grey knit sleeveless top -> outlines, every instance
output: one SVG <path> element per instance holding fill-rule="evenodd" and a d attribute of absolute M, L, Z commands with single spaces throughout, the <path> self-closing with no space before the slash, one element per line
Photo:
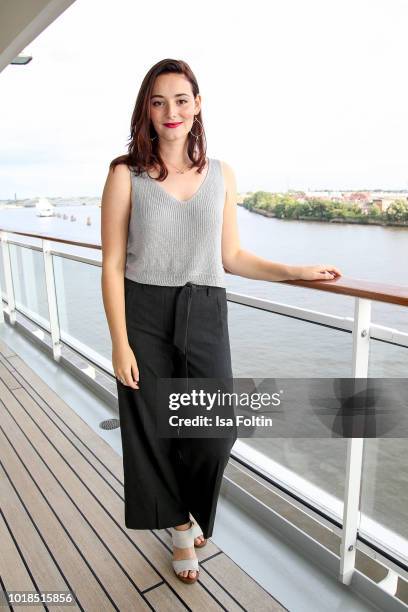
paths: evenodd
<path fill-rule="evenodd" d="M 190 281 L 196 284 L 225 287 L 225 273 L 222 262 L 221 240 L 224 202 L 225 198 L 223 173 L 220 160 L 209 158 L 206 176 L 193 197 L 186 201 L 179 200 L 166 192 L 159 182 L 152 178 L 145 172 L 138 176 L 131 169 L 131 208 L 128 232 L 125 277 L 141 283 L 168 286 L 181 286 Z"/>

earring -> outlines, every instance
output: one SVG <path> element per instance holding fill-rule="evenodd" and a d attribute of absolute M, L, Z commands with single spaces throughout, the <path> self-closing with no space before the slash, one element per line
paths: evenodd
<path fill-rule="evenodd" d="M 152 138 L 149 139 L 152 141 L 157 138 L 157 135 Z"/>
<path fill-rule="evenodd" d="M 201 128 L 201 133 L 198 135 L 194 134 L 190 129 L 190 133 L 196 138 L 196 140 L 202 136 L 203 132 L 203 127 L 200 121 L 195 117 L 192 128 L 194 127 L 194 122 L 196 121 L 200 124 Z"/>

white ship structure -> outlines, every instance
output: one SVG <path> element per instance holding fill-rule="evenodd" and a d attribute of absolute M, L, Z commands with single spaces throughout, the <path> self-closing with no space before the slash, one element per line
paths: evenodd
<path fill-rule="evenodd" d="M 47 217 L 54 216 L 54 209 L 55 207 L 47 198 L 41 197 L 36 204 L 36 215 L 40 217 Z"/>

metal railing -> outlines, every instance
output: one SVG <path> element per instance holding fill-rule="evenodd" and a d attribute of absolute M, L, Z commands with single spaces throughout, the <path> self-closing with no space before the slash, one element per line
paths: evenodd
<path fill-rule="evenodd" d="M 368 374 L 370 338 L 402 347 L 408 348 L 408 333 L 389 327 L 371 323 L 371 300 L 408 307 L 408 288 L 341 277 L 332 281 L 284 281 L 283 284 L 330 292 L 354 297 L 354 317 L 344 317 L 254 297 L 238 293 L 227 292 L 227 299 L 231 302 L 317 325 L 320 325 L 352 334 L 352 352 L 351 357 L 352 377 L 366 379 Z M 69 240 L 62 237 L 0 229 L 0 233 L 7 307 L 0 309 L 0 322 L 4 320 L 5 311 L 12 326 L 16 323 L 16 307 L 10 251 L 10 244 L 42 253 L 43 258 L 53 358 L 59 363 L 63 345 L 58 314 L 57 294 L 53 262 L 53 258 L 56 256 L 99 267 L 103 266 L 101 261 L 60 251 L 55 247 L 58 243 L 78 247 L 101 250 L 100 244 Z M 355 566 L 359 519 L 359 498 L 361 482 L 364 439 L 351 437 L 347 442 L 344 507 L 342 521 L 343 527 L 340 554 L 339 580 L 345 584 L 350 584 Z M 87 375 L 91 378 L 95 377 L 94 365 L 98 367 L 108 374 L 114 376 L 112 364 L 100 355 L 86 351 L 79 344 L 73 347 L 93 364 L 87 370 Z M 15 239 L 17 235 L 41 240 L 41 246 L 23 243 Z M 395 594 L 395 581 L 386 578 L 382 587 L 390 593 Z"/>

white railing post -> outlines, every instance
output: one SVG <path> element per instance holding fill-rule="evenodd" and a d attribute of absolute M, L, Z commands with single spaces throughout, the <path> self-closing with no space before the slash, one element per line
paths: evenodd
<path fill-rule="evenodd" d="M 3 307 L 3 289 L 1 279 L 1 274 L 0 276 L 0 324 L 5 322 L 4 312 Z M 0 241 L 1 243 L 2 236 L 2 232 L 0 232 Z M 4 275 L 4 270 L 3 273 Z"/>
<path fill-rule="evenodd" d="M 51 242 L 43 239 L 42 243 L 47 297 L 52 345 L 54 360 L 59 361 L 61 357 L 60 328 L 59 324 L 57 303 L 55 279 L 53 264 L 53 257 L 51 252 Z"/>
<path fill-rule="evenodd" d="M 360 518 L 360 496 L 364 438 L 348 438 L 347 443 L 347 449 L 343 522 L 342 538 L 340 548 L 340 571 L 339 580 L 346 585 L 350 584 L 355 567 L 356 547 L 358 530 Z M 371 309 L 371 301 L 363 298 L 355 298 L 352 357 L 352 375 L 355 379 L 355 396 L 361 390 L 365 390 L 368 371 Z M 359 384 L 358 379 L 364 379 Z"/>
<path fill-rule="evenodd" d="M 14 293 L 14 289 L 12 277 L 12 271 L 9 245 L 7 232 L 3 231 L 0 232 L 2 247 L 3 266 L 4 272 L 8 305 L 8 313 L 10 322 L 13 326 L 16 321 L 15 298 Z"/>

